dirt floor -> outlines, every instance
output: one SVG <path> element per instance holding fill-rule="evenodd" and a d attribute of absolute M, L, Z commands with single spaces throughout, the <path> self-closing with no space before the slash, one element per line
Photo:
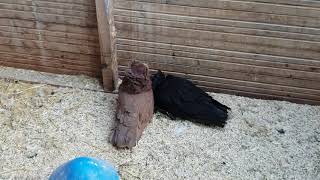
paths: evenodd
<path fill-rule="evenodd" d="M 173 121 L 160 114 L 156 114 L 154 120 L 147 128 L 138 146 L 131 150 L 117 150 L 110 145 L 109 138 L 113 126 L 115 111 L 116 95 L 100 92 L 101 88 L 95 79 L 85 77 L 59 76 L 41 73 L 43 77 L 36 80 L 43 83 L 66 85 L 77 88 L 57 87 L 44 84 L 32 84 L 0 78 L 0 179 L 46 179 L 54 169 L 66 161 L 78 156 L 91 156 L 108 160 L 115 165 L 121 175 L 122 179 L 141 179 L 145 180 L 158 179 L 259 179 L 296 179 L 311 180 L 320 179 L 320 106 L 299 105 L 286 102 L 260 100 L 221 94 L 211 94 L 214 98 L 231 107 L 232 111 L 228 125 L 223 129 L 203 126 L 182 120 Z M 8 68 L 1 68 L 0 76 L 24 80 L 34 77 L 40 77 L 36 72 L 16 70 Z"/>

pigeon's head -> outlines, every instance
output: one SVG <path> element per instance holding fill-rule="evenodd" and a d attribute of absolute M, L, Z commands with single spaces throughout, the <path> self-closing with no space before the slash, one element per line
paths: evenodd
<path fill-rule="evenodd" d="M 135 94 L 150 90 L 151 90 L 151 81 L 149 75 L 149 70 L 148 65 L 137 61 L 133 61 L 129 66 L 129 68 L 125 73 L 122 83 L 119 88 L 119 90 L 122 90 L 131 94 Z"/>
<path fill-rule="evenodd" d="M 155 92 L 155 90 L 165 79 L 166 78 L 164 73 L 160 70 L 158 70 L 156 74 L 155 74 L 151 77 L 152 83 L 152 88 Z"/>
<path fill-rule="evenodd" d="M 138 79 L 143 79 L 145 80 L 149 78 L 149 69 L 147 64 L 136 61 L 133 61 L 130 65 L 130 67 L 126 73 L 128 77 Z"/>

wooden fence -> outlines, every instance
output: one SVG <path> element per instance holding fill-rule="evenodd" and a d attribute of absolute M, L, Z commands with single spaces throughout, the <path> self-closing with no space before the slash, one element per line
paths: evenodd
<path fill-rule="evenodd" d="M 97 77 L 101 77 L 101 68 L 100 55 L 99 36 L 97 28 L 96 6 L 94 0 L 0 0 L 0 65 L 10 66 L 19 68 L 32 69 L 47 72 L 69 74 L 84 74 Z"/>
<path fill-rule="evenodd" d="M 117 53 L 120 72 L 121 74 L 131 59 L 147 62 L 152 69 L 158 69 L 189 78 L 203 88 L 217 92 L 227 93 L 262 98 L 288 100 L 301 103 L 320 104 L 320 1 L 282 0 L 140 0 L 115 0 L 114 5 L 114 18 L 117 31 Z"/>
<path fill-rule="evenodd" d="M 187 77 L 206 90 L 261 98 L 287 100 L 300 103 L 320 104 L 320 1 L 284 0 L 0 0 L 0 64 L 22 68 L 29 68 L 43 71 L 73 74 L 79 73 L 103 77 L 105 88 L 111 91 L 117 82 L 118 69 L 120 76 L 126 68 L 129 62 L 133 59 L 148 63 L 153 71 L 157 69 L 180 76 Z"/>

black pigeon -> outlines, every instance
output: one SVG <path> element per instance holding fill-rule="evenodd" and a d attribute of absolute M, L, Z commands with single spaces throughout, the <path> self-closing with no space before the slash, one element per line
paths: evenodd
<path fill-rule="evenodd" d="M 205 92 L 201 89 L 194 85 L 191 81 L 178 77 L 171 75 L 166 75 L 159 70 L 156 74 L 152 76 L 152 86 L 154 94 L 155 106 L 156 110 L 168 115 L 171 119 L 175 119 L 177 117 L 199 123 L 207 125 L 213 125 L 221 127 L 225 126 L 228 116 L 228 110 L 232 110 L 230 108 L 222 104 L 215 100 Z"/>

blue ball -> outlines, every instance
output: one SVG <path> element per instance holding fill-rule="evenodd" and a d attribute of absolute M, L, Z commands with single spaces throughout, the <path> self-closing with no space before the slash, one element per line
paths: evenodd
<path fill-rule="evenodd" d="M 93 158 L 87 157 L 80 157 L 69 161 L 59 167 L 53 172 L 49 178 L 49 180 L 119 180 L 120 178 L 117 172 L 111 164 L 105 161 Z"/>

